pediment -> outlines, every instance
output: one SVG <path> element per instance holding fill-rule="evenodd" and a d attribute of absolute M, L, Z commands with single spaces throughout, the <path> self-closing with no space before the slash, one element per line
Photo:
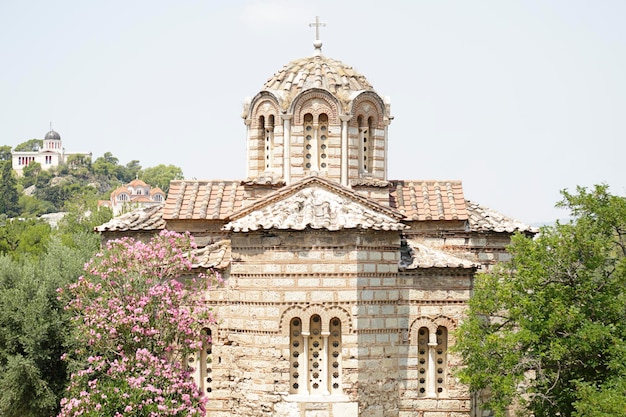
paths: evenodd
<path fill-rule="evenodd" d="M 274 229 L 285 230 L 324 229 L 332 231 L 346 229 L 401 230 L 407 227 L 400 221 L 403 216 L 394 210 L 359 195 L 349 189 L 317 177 L 310 177 L 300 182 L 284 188 L 274 193 L 246 208 L 232 215 L 225 229 L 237 232 Z"/>

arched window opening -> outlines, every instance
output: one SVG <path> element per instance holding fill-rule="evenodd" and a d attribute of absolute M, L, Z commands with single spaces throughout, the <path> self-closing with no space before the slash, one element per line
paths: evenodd
<path fill-rule="evenodd" d="M 313 315 L 310 320 L 309 353 L 309 389 L 311 394 L 326 394 L 328 393 L 326 384 L 325 371 L 327 367 L 324 349 L 324 340 L 321 333 L 321 319 L 319 315 Z"/>
<path fill-rule="evenodd" d="M 164 201 L 163 200 L 163 196 L 160 194 L 155 194 L 153 198 L 153 201 L 160 202 Z"/>
<path fill-rule="evenodd" d="M 436 375 L 436 379 L 435 386 L 437 395 L 444 393 L 446 384 L 447 360 L 448 331 L 445 327 L 439 326 L 436 333 L 437 337 L 437 345 L 435 349 Z"/>
<path fill-rule="evenodd" d="M 268 169 L 272 167 L 272 161 L 271 156 L 273 148 L 274 140 L 274 116 L 270 115 L 268 118 L 268 122 L 264 129 L 265 144 L 264 142 L 265 150 L 265 168 Z"/>
<path fill-rule="evenodd" d="M 371 165 L 371 161 L 368 160 L 368 148 L 373 148 L 370 139 L 370 131 L 369 127 L 361 114 L 357 119 L 359 138 L 359 171 L 362 173 L 366 172 L 370 172 L 368 167 Z"/>
<path fill-rule="evenodd" d="M 419 396 L 425 397 L 427 392 L 428 364 L 429 346 L 428 348 L 429 334 L 429 330 L 425 327 L 421 327 L 418 332 L 418 353 L 417 357 L 418 361 L 417 387 Z"/>
<path fill-rule="evenodd" d="M 202 330 L 202 347 L 199 352 L 189 358 L 189 367 L 193 369 L 193 373 L 194 381 L 200 392 L 207 394 L 211 393 L 212 389 L 211 385 L 212 381 L 212 374 L 211 359 L 212 347 L 211 330 L 206 328 Z"/>
<path fill-rule="evenodd" d="M 328 343 L 329 343 L 329 355 L 330 391 L 331 394 L 341 394 L 342 390 L 341 383 L 342 378 L 341 371 L 341 351 L 342 347 L 341 338 L 341 320 L 335 317 L 331 319 L 329 328 L 330 332 Z"/>
<path fill-rule="evenodd" d="M 327 161 L 328 133 L 328 114 L 320 114 L 318 121 L 318 135 L 319 139 L 318 144 L 318 152 L 319 158 L 318 162 L 320 169 L 324 171 L 327 170 L 328 160 Z"/>
<path fill-rule="evenodd" d="M 315 134 L 313 124 L 313 115 L 308 113 L 304 117 L 304 148 L 305 146 L 304 152 L 305 158 L 304 165 L 306 170 L 312 170 L 312 161 L 315 160 L 314 155 L 316 149 L 315 142 Z"/>
<path fill-rule="evenodd" d="M 290 360 L 291 364 L 290 369 L 290 393 L 305 393 L 305 386 L 302 386 L 302 378 L 301 373 L 306 374 L 306 368 L 301 365 L 305 356 L 304 353 L 304 339 L 302 333 L 302 321 L 298 318 L 291 319 L 290 328 Z"/>
<path fill-rule="evenodd" d="M 373 117 L 369 117 L 367 125 L 367 137 L 369 144 L 364 146 L 365 160 L 364 170 L 369 173 L 373 173 L 374 161 L 374 150 L 373 129 L 374 126 Z"/>

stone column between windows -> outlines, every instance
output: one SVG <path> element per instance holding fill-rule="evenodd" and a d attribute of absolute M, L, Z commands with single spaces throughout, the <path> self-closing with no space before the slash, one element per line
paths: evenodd
<path fill-rule="evenodd" d="M 250 150 L 251 142 L 250 144 L 251 136 L 251 130 L 250 132 L 251 120 L 247 118 L 244 122 L 246 126 L 246 178 L 250 178 L 250 173 L 251 175 L 250 168 L 251 161 L 250 158 Z"/>
<path fill-rule="evenodd" d="M 349 184 L 348 179 L 349 168 L 348 165 L 349 164 L 348 151 L 348 121 L 353 117 L 350 115 L 341 115 L 340 119 L 342 123 L 341 138 L 341 184 L 347 188 Z"/>
<path fill-rule="evenodd" d="M 319 122 L 316 117 L 312 125 L 313 129 L 313 134 L 310 153 L 311 153 L 311 171 L 320 172 L 319 161 L 319 136 L 320 136 L 318 131 L 320 127 L 319 126 Z"/>
<path fill-rule="evenodd" d="M 291 156 L 290 147 L 291 143 L 290 139 L 291 133 L 291 123 L 292 114 L 282 114 L 283 126 L 283 139 L 284 143 L 283 164 L 283 178 L 286 184 L 286 185 L 290 185 L 290 180 Z"/>
<path fill-rule="evenodd" d="M 432 397 L 436 396 L 435 386 L 436 374 L 436 350 L 437 344 L 436 337 L 436 333 L 429 333 L 428 354 L 428 366 L 427 389 L 427 396 Z"/>
<path fill-rule="evenodd" d="M 384 166 L 384 170 L 383 172 L 384 176 L 383 178 L 386 182 L 388 179 L 388 147 L 389 149 L 388 142 L 388 128 L 390 121 L 385 119 L 384 124 L 384 162 L 383 160 Z"/>
<path fill-rule="evenodd" d="M 309 370 L 308 360 L 309 340 L 310 332 L 302 332 L 301 334 L 303 337 L 303 350 L 302 355 L 300 355 L 301 360 L 299 363 L 299 378 L 298 376 L 299 393 L 309 395 L 309 382 L 308 378 Z"/>
<path fill-rule="evenodd" d="M 321 372 L 322 376 L 321 380 L 324 381 L 324 390 L 323 395 L 330 395 L 329 385 L 330 383 L 330 377 L 331 371 L 329 368 L 331 365 L 330 356 L 328 346 L 328 339 L 330 335 L 330 332 L 323 332 L 321 333 L 323 340 L 323 352 L 322 359 L 326 361 L 326 365 L 322 366 Z"/>

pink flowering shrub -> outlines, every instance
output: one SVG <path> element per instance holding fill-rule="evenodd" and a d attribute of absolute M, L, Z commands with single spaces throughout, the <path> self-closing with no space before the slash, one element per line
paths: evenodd
<path fill-rule="evenodd" d="M 215 321 L 211 310 L 206 306 L 205 298 L 212 285 L 220 282 L 220 276 L 201 274 L 193 278 L 181 278 L 191 274 L 193 239 L 190 235 L 164 231 L 147 243 L 128 238 L 108 242 L 106 248 L 85 265 L 85 275 L 59 293 L 68 300 L 66 309 L 72 311 L 79 348 L 66 358 L 78 362 L 80 370 L 72 374 L 66 397 L 62 400 L 60 417 L 81 416 L 204 416 L 205 399 L 194 383 L 185 359 L 199 350 L 207 337 L 202 329 Z"/>

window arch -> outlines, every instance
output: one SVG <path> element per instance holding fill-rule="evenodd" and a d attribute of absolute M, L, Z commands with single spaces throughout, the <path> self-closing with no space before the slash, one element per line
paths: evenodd
<path fill-rule="evenodd" d="M 335 316 L 328 321 L 328 327 L 325 326 L 324 319 L 318 314 L 312 314 L 309 318 L 293 317 L 290 322 L 290 393 L 308 395 L 340 395 L 342 392 L 341 377 L 342 379 L 341 364 L 342 334 L 341 320 Z"/>

